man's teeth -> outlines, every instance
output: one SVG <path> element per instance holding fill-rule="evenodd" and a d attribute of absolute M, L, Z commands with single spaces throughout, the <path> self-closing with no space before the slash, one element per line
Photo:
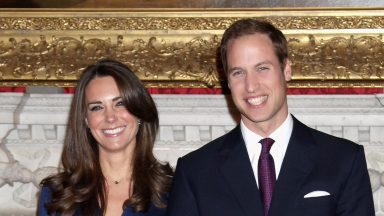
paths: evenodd
<path fill-rule="evenodd" d="M 263 96 L 259 97 L 253 98 L 248 99 L 248 103 L 252 104 L 253 105 L 259 105 L 265 101 L 268 97 L 269 96 Z"/>
<path fill-rule="evenodd" d="M 116 134 L 122 131 L 122 129 L 123 131 L 125 127 L 120 127 L 113 129 L 109 129 L 103 130 L 103 133 L 111 135 L 112 134 Z"/>

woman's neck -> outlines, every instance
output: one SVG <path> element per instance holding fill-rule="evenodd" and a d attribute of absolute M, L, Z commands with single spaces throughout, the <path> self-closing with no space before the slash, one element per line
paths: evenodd
<path fill-rule="evenodd" d="M 100 155 L 100 164 L 102 172 L 106 179 L 109 185 L 110 184 L 119 184 L 124 181 L 130 181 L 131 179 L 133 166 L 132 161 L 132 157 L 128 157 L 125 155 L 119 154 L 121 155 L 115 155 L 109 157 L 105 155 Z"/>

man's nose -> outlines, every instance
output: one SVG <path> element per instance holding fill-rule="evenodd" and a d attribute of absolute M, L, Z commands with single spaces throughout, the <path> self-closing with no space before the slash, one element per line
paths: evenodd
<path fill-rule="evenodd" d="M 245 87 L 248 92 L 253 92 L 258 88 L 259 82 L 256 76 L 251 73 L 247 73 L 245 79 Z"/>

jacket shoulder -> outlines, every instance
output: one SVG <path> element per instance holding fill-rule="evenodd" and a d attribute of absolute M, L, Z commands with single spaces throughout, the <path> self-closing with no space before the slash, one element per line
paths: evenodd
<path fill-rule="evenodd" d="M 330 134 L 321 131 L 317 129 L 315 129 L 306 125 L 295 118 L 294 119 L 294 131 L 292 135 L 299 136 L 300 136 L 302 132 L 307 133 L 303 131 L 305 131 L 309 132 L 316 144 L 322 147 L 328 148 L 339 149 L 346 149 L 355 150 L 363 147 L 362 146 L 350 140 Z"/>

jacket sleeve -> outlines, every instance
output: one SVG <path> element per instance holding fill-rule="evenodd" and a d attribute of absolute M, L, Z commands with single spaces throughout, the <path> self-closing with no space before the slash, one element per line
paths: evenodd
<path fill-rule="evenodd" d="M 184 160 L 179 157 L 177 164 L 175 174 L 174 176 L 167 209 L 167 216 L 199 216 L 198 210 L 197 203 L 189 181 L 186 175 L 185 176 L 186 171 L 182 161 Z"/>
<path fill-rule="evenodd" d="M 375 214 L 372 191 L 364 153 L 364 147 L 359 145 L 356 151 L 356 153 L 353 161 L 351 161 L 352 166 L 344 188 L 342 192 L 338 201 L 337 210 L 337 215 L 344 216 L 374 216 Z"/>

